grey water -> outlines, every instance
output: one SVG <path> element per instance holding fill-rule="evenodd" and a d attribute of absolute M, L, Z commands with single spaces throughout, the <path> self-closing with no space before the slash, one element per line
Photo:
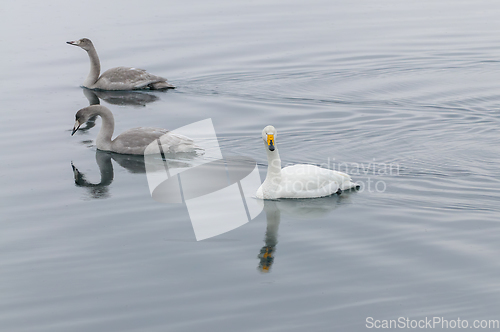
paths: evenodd
<path fill-rule="evenodd" d="M 0 149 L 0 331 L 365 331 L 371 320 L 423 319 L 468 320 L 499 320 L 500 290 L 499 236 L 500 162 L 500 4 L 492 1 L 368 1 L 296 1 L 93 1 L 77 2 L 49 1 L 5 1 L 0 12 L 1 70 Z M 310 163 L 350 173 L 361 185 L 360 191 L 314 200 L 266 202 L 263 213 L 240 228 L 203 241 L 196 241 L 185 204 L 161 204 L 151 199 L 142 159 L 97 152 L 94 141 L 101 124 L 70 137 L 76 111 L 97 100 L 114 112 L 117 133 L 136 126 L 152 126 L 174 129 L 211 117 L 223 153 L 255 158 L 263 181 L 267 162 L 260 131 L 268 124 L 275 125 L 283 164 Z M 86 52 L 64 42 L 85 37 L 93 39 L 104 70 L 117 66 L 133 66 L 167 78 L 177 89 L 165 92 L 90 94 L 80 87 L 89 70 Z M 72 165 L 79 171 L 76 180 Z"/>

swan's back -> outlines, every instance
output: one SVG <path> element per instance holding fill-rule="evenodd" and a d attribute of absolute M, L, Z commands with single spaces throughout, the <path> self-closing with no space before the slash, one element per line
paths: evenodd
<path fill-rule="evenodd" d="M 139 127 L 130 129 L 122 133 L 112 141 L 112 150 L 115 152 L 125 154 L 134 154 L 143 155 L 147 146 L 155 140 L 159 139 L 164 153 L 193 152 L 200 149 L 199 147 L 195 145 L 193 140 L 185 136 L 172 133 L 165 129 L 146 127 Z"/>
<path fill-rule="evenodd" d="M 112 142 L 112 151 L 119 153 L 128 154 L 144 154 L 144 151 L 149 144 L 155 140 L 168 133 L 168 130 L 164 129 L 144 127 L 140 127 L 136 128 L 133 128 L 126 131 L 117 136 Z"/>
<path fill-rule="evenodd" d="M 336 193 L 339 188 L 339 184 L 335 180 L 337 179 L 333 175 L 331 170 L 318 167 L 313 165 L 301 164 L 286 167 L 281 170 L 280 198 L 312 198 L 326 196 Z"/>
<path fill-rule="evenodd" d="M 112 90 L 128 90 L 143 89 L 148 87 L 152 89 L 159 89 L 172 88 L 175 87 L 166 82 L 166 79 L 149 73 L 142 69 L 130 67 L 117 67 L 108 70 L 103 73 L 92 87 L 93 89 Z"/>
<path fill-rule="evenodd" d="M 308 164 L 299 164 L 286 167 L 281 170 L 282 188 L 281 197 L 286 198 L 311 198 L 327 196 L 336 193 L 339 189 L 344 190 L 354 188 L 355 184 L 351 182 L 351 178 L 348 174 L 331 170 Z"/>

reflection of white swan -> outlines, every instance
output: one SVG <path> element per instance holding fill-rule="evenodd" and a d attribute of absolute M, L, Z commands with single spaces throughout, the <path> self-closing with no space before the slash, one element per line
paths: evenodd
<path fill-rule="evenodd" d="M 275 140 L 277 133 L 276 129 L 272 126 L 268 126 L 263 129 L 262 135 L 266 148 L 268 163 L 268 169 L 266 178 L 264 182 L 257 191 L 256 197 L 262 199 L 295 198 L 314 198 L 328 196 L 336 193 L 340 194 L 342 190 L 355 188 L 356 184 L 352 182 L 350 176 L 344 173 L 322 168 L 312 165 L 300 164 L 281 168 L 281 162 Z"/>
<path fill-rule="evenodd" d="M 167 82 L 164 78 L 148 73 L 142 69 L 126 67 L 118 67 L 110 69 L 105 72 L 99 77 L 100 71 L 100 62 L 94 46 L 89 39 L 85 38 L 79 40 L 66 43 L 80 47 L 88 53 L 90 60 L 90 71 L 88 76 L 84 82 L 83 86 L 90 89 L 115 90 L 155 89 L 153 90 L 176 88 Z"/>
<path fill-rule="evenodd" d="M 275 248 L 278 242 L 278 230 L 281 218 L 280 211 L 276 205 L 276 201 L 264 201 L 264 209 L 266 216 L 267 225 L 265 237 L 264 241 L 265 245 L 261 249 L 258 257 L 260 261 L 258 269 L 264 273 L 270 272 L 274 259 Z"/>
<path fill-rule="evenodd" d="M 275 201 L 277 209 L 284 215 L 293 219 L 305 220 L 310 221 L 315 219 L 322 218 L 329 214 L 333 210 L 343 205 L 351 203 L 351 197 L 348 193 L 347 195 L 332 195 L 315 199 L 300 199 L 288 200 L 284 199 Z"/>
<path fill-rule="evenodd" d="M 99 150 L 108 151 L 125 154 L 143 155 L 147 146 L 154 141 L 160 139 L 162 149 L 164 153 L 194 152 L 201 149 L 189 138 L 178 134 L 171 133 L 166 129 L 143 127 L 130 129 L 124 132 L 112 140 L 114 128 L 114 118 L 112 112 L 102 105 L 92 105 L 79 110 L 76 114 L 76 119 L 72 135 L 78 130 L 80 126 L 96 115 L 102 118 L 101 128 L 96 140 L 96 145 Z"/>
<path fill-rule="evenodd" d="M 310 221 L 327 216 L 330 212 L 337 208 L 350 203 L 350 194 L 338 196 L 337 195 L 319 198 L 313 200 L 309 199 L 296 199 L 292 200 L 286 199 L 257 201 L 262 204 L 266 216 L 267 226 L 264 240 L 265 244 L 261 249 L 258 257 L 260 260 L 258 270 L 264 273 L 269 272 L 275 259 L 276 246 L 278 243 L 278 230 L 282 215 L 295 219 L 300 219 Z"/>

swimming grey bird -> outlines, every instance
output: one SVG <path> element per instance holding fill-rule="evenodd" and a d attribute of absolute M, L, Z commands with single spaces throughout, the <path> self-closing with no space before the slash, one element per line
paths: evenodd
<path fill-rule="evenodd" d="M 172 133 L 165 129 L 145 127 L 140 127 L 127 130 L 112 140 L 112 136 L 114 131 L 114 118 L 112 112 L 104 106 L 100 105 L 92 105 L 79 110 L 75 115 L 76 120 L 73 128 L 72 135 L 86 122 L 93 116 L 100 116 L 102 120 L 101 128 L 96 139 L 96 145 L 99 150 L 108 151 L 124 154 L 144 155 L 145 151 L 149 144 L 156 140 L 160 141 L 162 149 L 165 154 L 170 153 L 181 153 L 185 152 L 189 153 L 194 152 L 203 151 L 203 149 L 194 144 L 193 140 L 183 135 Z"/>
<path fill-rule="evenodd" d="M 83 38 L 79 40 L 66 42 L 69 44 L 77 46 L 87 51 L 90 59 L 90 72 L 83 84 L 83 86 L 90 89 L 111 90 L 128 90 L 147 89 L 158 90 L 174 88 L 176 87 L 168 83 L 166 79 L 149 73 L 142 69 L 127 67 L 118 67 L 107 70 L 99 77 L 100 71 L 100 62 L 97 53 L 93 44 L 88 38 Z"/>

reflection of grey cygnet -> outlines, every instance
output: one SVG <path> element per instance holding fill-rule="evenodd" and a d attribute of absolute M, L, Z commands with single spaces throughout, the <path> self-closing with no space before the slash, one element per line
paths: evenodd
<path fill-rule="evenodd" d="M 118 67 L 110 69 L 105 72 L 99 77 L 100 71 L 100 62 L 96 51 L 91 41 L 86 38 L 66 43 L 80 47 L 88 53 L 90 60 L 90 71 L 88 76 L 84 82 L 83 86 L 90 89 L 113 90 L 125 90 L 148 89 L 158 90 L 163 89 L 175 88 L 176 87 L 168 83 L 166 79 L 149 73 L 142 69 L 127 67 Z"/>
<path fill-rule="evenodd" d="M 146 173 L 146 167 L 144 157 L 140 155 L 132 155 L 120 154 L 97 150 L 95 156 L 97 165 L 100 172 L 100 181 L 97 183 L 92 183 L 87 180 L 85 175 L 79 171 L 75 165 L 71 163 L 74 175 L 75 185 L 81 187 L 88 188 L 91 198 L 106 198 L 109 196 L 108 187 L 113 181 L 114 177 L 114 170 L 111 160 L 113 160 L 130 173 Z M 190 166 L 188 162 L 170 160 L 168 165 L 172 168 L 186 168 Z M 158 162 L 164 164 L 160 161 L 156 161 Z"/>
<path fill-rule="evenodd" d="M 97 151 L 96 154 L 96 161 L 99 168 L 101 177 L 100 182 L 95 184 L 88 181 L 83 173 L 82 173 L 71 163 L 74 175 L 75 185 L 79 187 L 83 187 L 88 188 L 91 198 L 106 198 L 109 196 L 108 187 L 112 182 L 114 177 L 113 167 L 111 161 L 111 155 L 105 152 Z"/>
<path fill-rule="evenodd" d="M 101 128 L 96 139 L 96 145 L 99 150 L 108 151 L 124 154 L 144 155 L 146 147 L 152 142 L 159 139 L 164 153 L 170 153 L 195 152 L 203 149 L 194 144 L 193 140 L 185 136 L 172 133 L 165 129 L 158 128 L 142 127 L 130 129 L 117 136 L 113 141 L 112 137 L 114 130 L 114 118 L 112 112 L 102 105 L 92 105 L 79 110 L 76 114 L 76 119 L 72 135 L 80 128 L 80 126 L 96 115 L 102 118 Z"/>
<path fill-rule="evenodd" d="M 294 165 L 281 168 L 281 162 L 275 140 L 277 135 L 276 129 L 272 126 L 266 126 L 262 132 L 262 136 L 266 149 L 268 164 L 268 169 L 266 178 L 264 182 L 256 192 L 256 197 L 262 199 L 297 198 L 314 198 L 328 196 L 336 193 L 340 194 L 342 190 L 344 190 L 357 187 L 348 174 L 311 165 L 303 164 Z"/>
<path fill-rule="evenodd" d="M 141 91 L 113 91 L 97 90 L 83 89 L 83 93 L 89 101 L 89 105 L 95 105 L 100 104 L 100 98 L 110 104 L 117 105 L 145 106 L 147 104 L 158 100 L 159 98 L 155 95 Z"/>

